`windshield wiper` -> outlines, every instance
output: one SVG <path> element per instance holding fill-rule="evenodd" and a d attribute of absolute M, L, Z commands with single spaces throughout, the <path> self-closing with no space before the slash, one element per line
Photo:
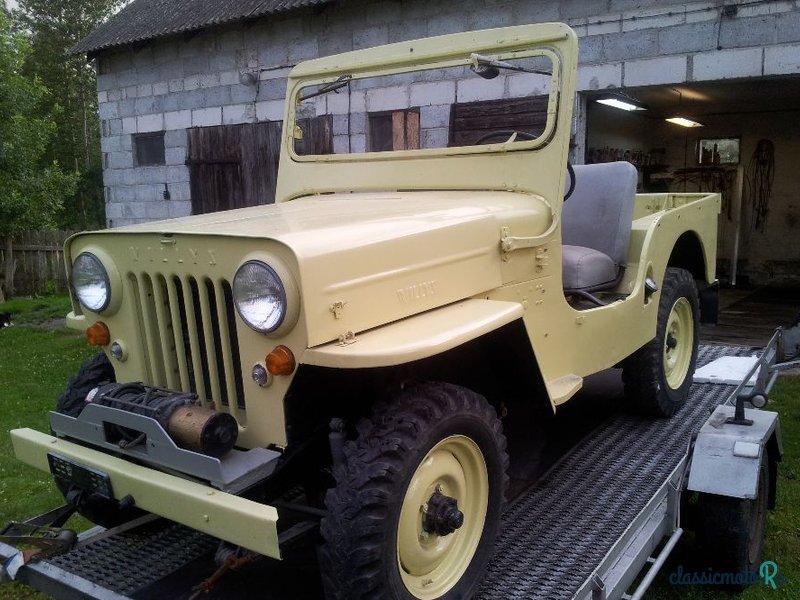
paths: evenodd
<path fill-rule="evenodd" d="M 552 72 L 542 70 L 530 69 L 512 64 L 504 61 L 496 60 L 486 56 L 475 53 L 470 54 L 470 69 L 475 73 L 485 79 L 492 79 L 498 76 L 501 69 L 506 70 L 542 75 L 552 76 Z"/>
<path fill-rule="evenodd" d="M 332 92 L 336 91 L 348 85 L 352 78 L 352 74 L 342 75 L 333 82 L 323 85 L 316 91 L 299 97 L 299 101 L 303 101 Z"/>

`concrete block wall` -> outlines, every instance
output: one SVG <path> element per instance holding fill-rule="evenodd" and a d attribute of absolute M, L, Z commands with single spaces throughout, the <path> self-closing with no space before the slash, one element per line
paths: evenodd
<path fill-rule="evenodd" d="M 98 91 L 108 222 L 114 226 L 189 214 L 191 209 L 186 151 L 186 128 L 282 119 L 287 70 L 300 60 L 397 41 L 467 30 L 534 22 L 565 21 L 580 35 L 579 91 L 612 88 L 800 73 L 800 0 L 726 1 L 736 7 L 736 15 L 722 16 L 721 1 L 629 0 L 468 0 L 458 3 L 424 2 L 420 0 L 353 0 L 314 12 L 302 11 L 249 24 L 208 28 L 189 38 L 177 37 L 154 41 L 140 49 L 129 48 L 102 53 L 98 62 Z M 485 99 L 485 88 L 473 80 L 417 83 L 401 90 L 404 106 L 420 106 L 423 146 L 439 145 L 446 139 L 450 102 Z M 156 167 L 135 167 L 131 135 L 165 130 L 167 165 Z M 353 119 L 347 130 L 339 119 L 334 126 L 334 148 L 357 151 L 366 147 L 367 119 Z M 351 109 L 372 111 L 399 108 L 391 93 L 365 89 L 351 99 Z M 522 93 L 521 83 L 508 76 L 493 81 L 495 97 Z M 239 82 L 242 72 L 258 73 L 258 85 L 250 87 Z M 326 105 L 335 114 L 343 114 L 342 105 Z M 343 102 L 338 96 L 327 96 L 326 103 Z M 172 200 L 162 199 L 166 183 Z"/>

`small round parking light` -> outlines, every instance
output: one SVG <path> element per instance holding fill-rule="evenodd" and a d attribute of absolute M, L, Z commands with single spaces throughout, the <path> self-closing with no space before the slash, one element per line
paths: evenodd
<path fill-rule="evenodd" d="M 272 384 L 273 377 L 268 371 L 265 365 L 260 363 L 254 365 L 251 371 L 251 377 L 256 384 L 262 387 L 267 387 Z"/>

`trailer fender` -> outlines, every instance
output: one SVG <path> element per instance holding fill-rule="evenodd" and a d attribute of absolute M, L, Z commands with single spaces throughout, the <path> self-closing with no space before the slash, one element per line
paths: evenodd
<path fill-rule="evenodd" d="M 345 336 L 339 341 L 309 349 L 304 353 L 301 362 L 309 365 L 338 368 L 366 368 L 392 366 L 426 358 L 445 352 L 521 318 L 525 310 L 520 303 L 491 300 L 469 299 L 395 322 L 357 335 Z"/>
<path fill-rule="evenodd" d="M 782 452 L 778 414 L 770 411 L 745 409 L 745 417 L 753 421 L 751 426 L 729 424 L 725 421 L 734 415 L 734 406 L 723 405 L 717 407 L 698 433 L 692 453 L 687 486 L 687 490 L 737 498 L 756 499 L 761 460 L 766 454 L 771 462 L 770 468 L 774 468 L 774 462 L 780 459 Z M 770 496 L 775 495 L 770 489 Z"/>

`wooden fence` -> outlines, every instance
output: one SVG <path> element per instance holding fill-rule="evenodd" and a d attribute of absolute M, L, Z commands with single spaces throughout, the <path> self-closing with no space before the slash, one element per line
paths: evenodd
<path fill-rule="evenodd" d="M 16 261 L 16 270 L 14 280 L 15 296 L 21 296 L 59 292 L 65 292 L 68 288 L 67 276 L 65 271 L 63 251 L 64 241 L 73 233 L 66 231 L 47 231 L 45 232 L 31 232 L 15 236 L 13 244 L 13 255 Z M 0 245 L 0 275 L 2 275 L 2 267 L 5 259 L 3 247 Z"/>

